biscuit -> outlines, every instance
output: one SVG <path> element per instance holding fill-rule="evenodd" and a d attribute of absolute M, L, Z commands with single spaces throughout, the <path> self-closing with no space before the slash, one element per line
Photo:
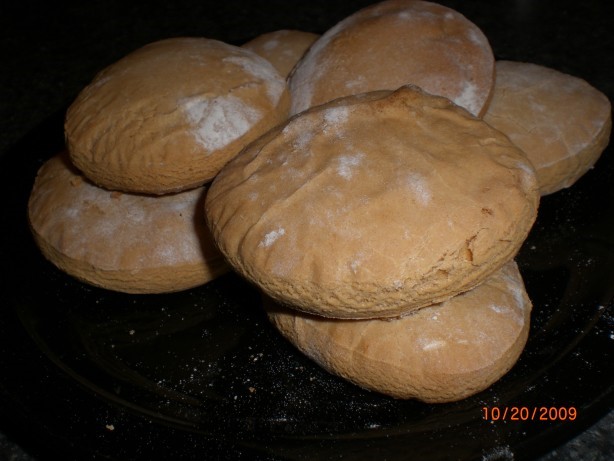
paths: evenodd
<path fill-rule="evenodd" d="M 203 187 L 180 193 L 162 196 L 150 196 L 113 192 L 97 187 L 85 179 L 70 163 L 67 154 L 52 157 L 40 168 L 30 195 L 28 210 L 31 231 L 44 256 L 63 271 L 82 281 L 111 290 L 130 293 L 158 293 L 184 290 L 207 282 L 230 269 L 214 244 L 205 223 L 202 208 L 205 191 Z"/>
<path fill-rule="evenodd" d="M 267 60 L 248 50 L 206 38 L 174 38 L 151 43 L 131 53 L 100 72 L 88 86 L 82 90 L 67 112 L 65 123 L 66 139 L 72 162 L 93 182 L 105 188 L 129 192 L 160 194 L 179 191 L 202 185 L 211 180 L 223 165 L 249 142 L 286 118 L 289 105 L 289 96 L 285 81 Z"/>
<path fill-rule="evenodd" d="M 292 102 L 291 114 L 295 114 L 312 106 L 324 103 L 338 97 L 381 89 L 394 90 L 406 84 L 416 85 L 428 92 L 446 97 L 476 115 L 482 115 L 490 98 L 494 81 L 494 57 L 488 40 L 478 27 L 459 13 L 447 7 L 429 2 L 408 0 L 389 0 L 364 8 L 349 16 L 327 31 L 312 46 L 295 68 L 289 80 Z"/>
<path fill-rule="evenodd" d="M 612 122 L 611 117 L 611 106 L 607 97 L 585 81 L 549 68 L 529 63 L 506 61 L 497 61 L 496 66 L 497 77 L 492 101 L 483 119 L 504 133 L 525 152 L 535 168 L 541 194 L 545 195 L 556 192 L 573 184 L 593 166 L 609 142 Z"/>
<path fill-rule="evenodd" d="M 531 303 L 524 288 L 523 281 L 515 263 L 510 262 L 475 288 L 438 305 L 431 306 L 397 319 L 347 320 L 331 319 L 295 312 L 265 300 L 265 306 L 271 321 L 282 334 L 303 353 L 331 373 L 338 375 L 364 388 L 402 399 L 412 398 L 432 403 L 450 402 L 468 397 L 486 389 L 508 372 L 516 362 L 525 346 L 529 331 Z"/>
<path fill-rule="evenodd" d="M 301 310 L 330 317 L 359 318 L 394 316 L 449 298 L 476 285 L 514 256 L 526 237 L 536 216 L 539 199 L 534 171 L 523 153 L 504 135 L 446 99 L 428 94 L 415 87 L 404 87 L 394 92 L 383 91 L 345 97 L 300 113 L 255 141 L 224 167 L 211 186 L 205 203 L 207 222 L 218 245 L 234 269 L 278 301 Z"/>
<path fill-rule="evenodd" d="M 292 69 L 305 53 L 306 51 L 319 36 L 318 34 L 303 31 L 283 29 L 261 35 L 242 45 L 242 47 L 253 51 L 266 59 L 273 64 L 273 65 L 283 77 L 287 77 Z"/>

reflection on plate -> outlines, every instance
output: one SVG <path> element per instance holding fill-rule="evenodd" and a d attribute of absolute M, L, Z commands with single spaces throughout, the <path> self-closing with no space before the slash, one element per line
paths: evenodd
<path fill-rule="evenodd" d="M 430 405 L 412 401 L 399 401 L 360 389 L 325 372 L 286 343 L 269 324 L 261 308 L 258 291 L 232 273 L 205 286 L 185 292 L 166 295 L 131 295 L 115 293 L 81 284 L 46 262 L 33 244 L 26 224 L 26 202 L 35 173 L 44 160 L 61 149 L 61 113 L 41 126 L 1 162 L 5 231 L 0 254 L 9 270 L 0 299 L 0 404 L 15 411 L 11 425 L 29 429 L 49 452 L 115 458 L 150 459 L 154 454 L 159 458 L 201 459 L 205 456 L 238 458 L 242 455 L 264 459 L 407 459 L 408 453 L 421 460 L 466 459 L 526 459 L 543 452 L 583 429 L 612 407 L 614 323 L 614 162 L 608 152 L 591 172 L 573 187 L 542 199 L 538 220 L 517 259 L 534 307 L 529 343 L 515 368 L 485 392 L 454 404 Z M 550 418 L 546 421 L 484 419 L 484 408 L 576 408 L 576 420 Z M 0 419 L 4 427 L 10 423 L 4 414 Z"/>

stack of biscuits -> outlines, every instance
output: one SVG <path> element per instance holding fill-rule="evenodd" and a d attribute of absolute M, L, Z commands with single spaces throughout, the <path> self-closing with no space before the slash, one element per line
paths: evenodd
<path fill-rule="evenodd" d="M 388 0 L 355 12 L 321 35 L 287 29 L 266 34 L 238 48 L 205 38 L 163 40 L 142 48 L 101 72 L 70 107 L 66 119 L 67 153 L 52 160 L 40 170 L 30 200 L 31 228 L 42 251 L 53 263 L 80 279 L 114 290 L 145 293 L 172 291 L 205 283 L 229 267 L 261 290 L 267 315 L 282 335 L 323 368 L 367 389 L 398 398 L 413 398 L 428 402 L 450 402 L 487 389 L 514 365 L 526 344 L 532 307 L 514 259 L 536 219 L 540 197 L 570 186 L 594 164 L 610 140 L 611 110 L 608 98 L 581 79 L 532 64 L 496 60 L 486 37 L 477 26 L 453 9 L 419 0 Z"/>
<path fill-rule="evenodd" d="M 49 160 L 38 173 L 29 202 L 30 223 L 36 241 L 46 257 L 68 273 L 93 285 L 128 293 L 159 293 L 183 290 L 207 283 L 230 268 L 215 246 L 205 222 L 203 208 L 206 186 L 228 160 L 250 142 L 288 117 L 289 97 L 286 82 L 272 64 L 252 51 L 206 38 L 173 38 L 153 43 L 137 50 L 100 72 L 68 109 L 65 122 L 67 151 Z"/>

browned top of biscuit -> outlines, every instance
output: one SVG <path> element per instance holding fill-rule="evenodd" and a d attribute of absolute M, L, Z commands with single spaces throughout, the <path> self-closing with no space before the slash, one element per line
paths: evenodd
<path fill-rule="evenodd" d="M 416 88 L 405 87 L 395 92 L 382 91 L 344 98 L 304 112 L 260 138 L 221 171 L 208 193 L 205 210 L 215 240 L 236 269 L 262 288 L 273 298 L 304 310 L 333 317 L 368 317 L 393 316 L 448 298 L 471 287 L 508 261 L 516 252 L 534 222 L 539 198 L 534 173 L 524 154 L 502 134 L 444 98 L 429 95 Z"/>
<path fill-rule="evenodd" d="M 289 100 L 285 81 L 267 60 L 248 50 L 206 38 L 175 38 L 155 42 L 138 49 L 105 69 L 80 93 L 67 112 L 65 128 L 71 161 L 91 180 L 106 188 L 131 192 L 164 193 L 200 186 L 211 179 L 219 169 L 247 143 L 286 117 Z"/>
<path fill-rule="evenodd" d="M 479 28 L 459 13 L 447 7 L 429 2 L 409 0 L 388 0 L 358 11 L 337 24 L 316 41 L 294 70 L 290 80 L 293 114 L 341 96 L 382 89 L 394 90 L 405 84 L 413 84 L 431 93 L 447 97 L 475 115 L 481 115 L 489 100 L 494 82 L 494 58 L 488 41 Z"/>

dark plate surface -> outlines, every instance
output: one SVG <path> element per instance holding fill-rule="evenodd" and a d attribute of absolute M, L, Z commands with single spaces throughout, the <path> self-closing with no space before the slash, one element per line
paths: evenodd
<path fill-rule="evenodd" d="M 360 389 L 324 372 L 285 342 L 266 321 L 256 291 L 232 273 L 198 289 L 170 295 L 139 296 L 114 293 L 84 285 L 57 270 L 40 256 L 27 228 L 26 203 L 36 171 L 45 160 L 62 148 L 62 109 L 31 132 L 0 159 L 0 193 L 3 215 L 0 255 L 5 267 L 0 293 L 0 424 L 42 459 L 58 453 L 66 459 L 213 459 L 409 459 L 436 460 L 459 459 L 532 459 L 578 433 L 613 408 L 614 314 L 614 162 L 610 146 L 594 169 L 572 187 L 542 199 L 538 220 L 517 258 L 534 308 L 530 338 L 522 356 L 511 372 L 485 392 L 457 403 L 437 405 L 395 400 Z M 484 420 L 484 408 L 557 408 L 556 417 L 543 421 Z M 493 31 L 484 31 L 495 38 L 503 57 L 519 59 L 515 46 Z M 602 69 L 579 65 L 595 80 L 603 79 Z M 555 55 L 548 64 L 565 71 L 568 63 Z M 561 419 L 572 406 L 578 412 L 575 420 Z M 486 12 L 474 19 L 490 25 Z"/>

